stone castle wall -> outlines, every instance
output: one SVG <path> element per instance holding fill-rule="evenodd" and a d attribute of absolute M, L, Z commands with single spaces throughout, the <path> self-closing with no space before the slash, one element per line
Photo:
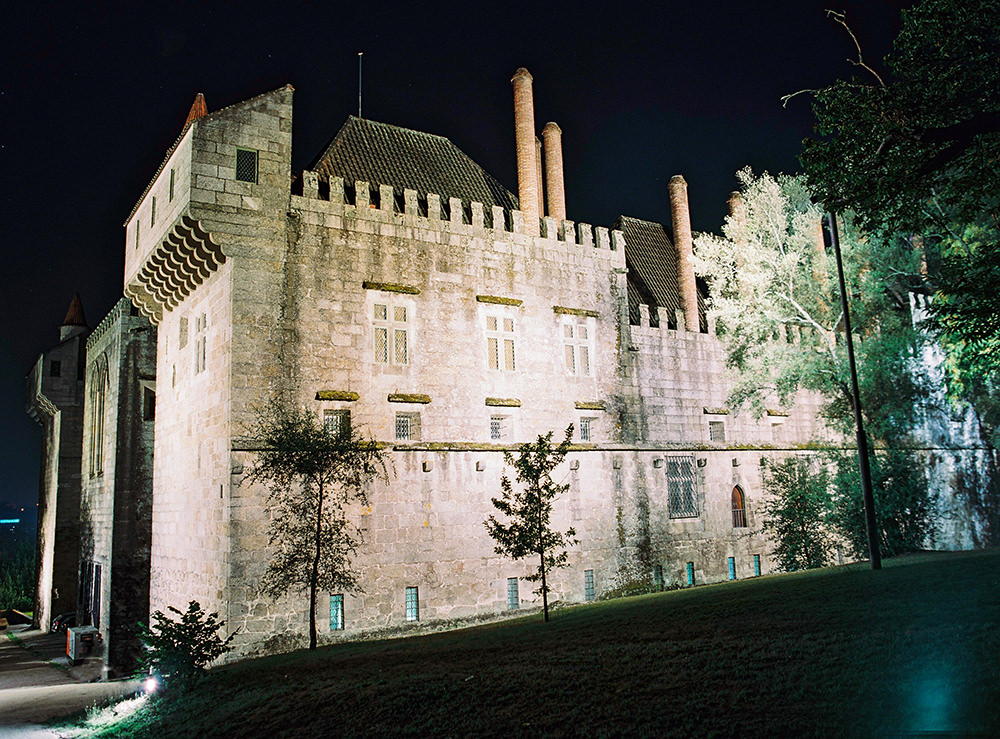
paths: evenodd
<path fill-rule="evenodd" d="M 148 621 L 150 541 L 151 533 L 153 428 L 155 391 L 156 333 L 145 317 L 138 315 L 127 298 L 122 300 L 92 333 L 87 343 L 87 394 L 84 415 L 80 553 L 81 581 L 94 577 L 95 565 L 100 565 L 99 578 L 81 598 L 85 612 L 80 613 L 80 623 L 96 624 L 102 633 L 106 661 L 116 674 L 133 674 L 140 647 L 136 624 Z"/>
<path fill-rule="evenodd" d="M 595 593 L 658 575 L 666 585 L 686 583 L 690 561 L 696 582 L 725 579 L 730 565 L 740 578 L 769 567 L 754 508 L 760 493 L 758 462 L 769 420 L 725 419 L 741 442 L 710 441 L 707 409 L 717 413 L 725 401 L 722 355 L 714 336 L 628 326 L 622 233 L 546 217 L 533 237 L 520 213 L 384 187 L 332 179 L 321 197 L 317 175 L 304 172 L 301 196 L 291 192 L 291 89 L 284 88 L 212 114 L 190 124 L 133 215 L 142 220 L 171 170 L 175 174 L 176 218 L 135 245 L 127 240 L 126 291 L 159 323 L 151 610 L 198 600 L 238 629 L 241 654 L 285 631 L 303 633 L 307 606 L 304 595 L 269 601 L 257 593 L 267 561 L 266 492 L 242 480 L 250 458 L 244 438 L 256 408 L 275 396 L 319 412 L 350 411 L 352 423 L 390 446 L 394 478 L 371 491 L 369 508 L 353 511 L 368 541 L 357 557 L 364 592 L 345 599 L 346 631 L 405 624 L 405 588 L 418 587 L 421 620 L 495 612 L 507 607 L 507 579 L 527 574 L 532 563 L 513 563 L 496 556 L 483 524 L 499 491 L 504 449 L 574 423 L 576 447 L 555 477 L 569 481 L 570 491 L 556 504 L 555 527 L 576 527 L 580 543 L 570 551 L 571 567 L 553 574 L 554 599 L 583 601 L 589 576 Z M 694 476 L 696 511 L 683 518 L 671 515 L 667 472 L 678 456 Z M 258 152 L 258 181 L 237 182 L 232 164 L 238 147 Z M 406 331 L 406 359 L 399 360 L 393 340 L 380 358 L 378 329 Z M 734 530 L 730 495 L 739 484 L 747 496 L 748 525 Z M 413 439 L 395 439 L 398 414 L 420 423 Z M 590 372 L 568 372 L 567 351 L 581 367 L 584 346 Z M 531 585 L 519 582 L 519 602 L 532 605 Z M 783 416 L 798 435 L 807 431 L 794 415 Z M 496 367 L 491 364 L 490 337 L 499 340 Z M 176 189 L 178 173 L 190 172 L 190 185 Z M 582 421 L 590 423 L 590 439 L 580 437 Z M 512 367 L 507 357 L 506 340 L 513 339 Z"/>

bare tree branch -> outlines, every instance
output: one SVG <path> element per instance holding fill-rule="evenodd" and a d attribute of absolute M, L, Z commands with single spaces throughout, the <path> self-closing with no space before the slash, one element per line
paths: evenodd
<path fill-rule="evenodd" d="M 840 24 L 844 27 L 854 43 L 858 53 L 858 61 L 846 60 L 853 65 L 864 69 L 874 76 L 881 86 L 885 88 L 885 83 L 877 72 L 864 62 L 862 54 L 862 50 L 859 42 L 855 35 L 846 21 L 846 13 L 829 9 L 826 9 L 827 17 L 832 17 L 834 21 Z"/>

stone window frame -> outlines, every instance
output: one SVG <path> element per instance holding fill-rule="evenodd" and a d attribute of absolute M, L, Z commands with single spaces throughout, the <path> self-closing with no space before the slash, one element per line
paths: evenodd
<path fill-rule="evenodd" d="M 710 442 L 721 443 L 726 443 L 726 431 L 725 422 L 722 420 L 708 420 L 709 440 Z"/>
<path fill-rule="evenodd" d="M 591 316 L 562 315 L 559 322 L 561 338 L 564 349 L 564 364 L 566 373 L 572 376 L 581 377 L 594 377 L 594 337 L 596 326 L 596 319 Z M 584 365 L 583 371 L 580 365 Z"/>
<path fill-rule="evenodd" d="M 413 364 L 413 331 L 415 315 L 415 301 L 392 294 L 383 293 L 378 296 L 370 299 L 369 317 L 372 333 L 372 360 L 374 365 L 388 367 L 407 367 Z"/>
<path fill-rule="evenodd" d="M 517 371 L 516 352 L 516 330 L 519 320 L 511 310 L 498 309 L 493 307 L 485 312 L 483 322 L 486 340 L 486 365 L 488 370 L 497 372 L 510 373 Z"/>

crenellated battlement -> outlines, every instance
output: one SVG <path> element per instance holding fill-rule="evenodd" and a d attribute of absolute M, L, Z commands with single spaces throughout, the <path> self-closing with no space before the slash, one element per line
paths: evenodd
<path fill-rule="evenodd" d="M 678 309 L 672 311 L 663 307 L 655 307 L 656 319 L 654 323 L 650 305 L 641 302 L 638 307 L 639 315 L 639 323 L 630 323 L 630 329 L 634 335 L 640 334 L 659 335 L 665 332 L 681 335 L 712 337 L 717 337 L 717 324 L 714 316 L 710 312 L 707 317 L 707 333 L 689 331 L 686 327 L 684 310 Z"/>
<path fill-rule="evenodd" d="M 518 234 L 533 239 L 526 226 L 523 211 L 494 206 L 487 210 L 481 202 L 466 202 L 458 198 L 444 198 L 435 193 L 421 194 L 408 187 L 401 192 L 391 186 L 361 181 L 346 184 L 343 178 L 331 177 L 329 182 L 322 180 L 317 172 L 303 171 L 300 207 L 307 210 L 321 210 L 377 223 L 394 223 L 405 226 L 492 238 L 499 241 Z M 540 218 L 540 239 L 623 254 L 625 241 L 622 231 L 548 217 Z M 326 206 L 314 207 L 316 203 L 329 204 L 330 212 Z"/>

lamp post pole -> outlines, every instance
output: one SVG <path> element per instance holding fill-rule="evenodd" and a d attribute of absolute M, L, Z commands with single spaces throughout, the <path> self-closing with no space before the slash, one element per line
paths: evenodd
<path fill-rule="evenodd" d="M 871 570 L 881 570 L 881 559 L 879 547 L 879 540 L 869 462 L 869 454 L 867 436 L 864 430 L 849 311 L 836 217 L 832 210 L 828 215 L 831 239 L 836 259 L 849 365 L 857 434 L 857 445 L 869 552 Z"/>

